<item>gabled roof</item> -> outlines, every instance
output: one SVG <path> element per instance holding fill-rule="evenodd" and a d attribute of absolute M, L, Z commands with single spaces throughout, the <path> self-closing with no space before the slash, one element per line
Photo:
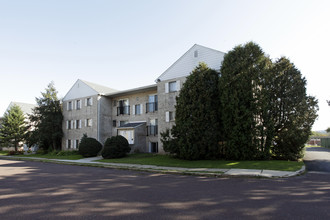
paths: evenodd
<path fill-rule="evenodd" d="M 63 100 L 64 101 L 91 96 L 98 95 L 103 95 L 109 93 L 117 92 L 117 90 L 104 86 L 93 83 L 79 79 L 75 82 L 75 83 L 67 93 L 64 97 Z"/>
<path fill-rule="evenodd" d="M 7 106 L 6 112 L 14 105 L 16 105 L 20 107 L 24 114 L 32 114 L 33 112 L 33 108 L 34 108 L 38 105 L 33 104 L 18 102 L 11 102 L 8 107 Z"/>
<path fill-rule="evenodd" d="M 136 88 L 122 91 L 114 92 L 106 94 L 105 95 L 109 97 L 115 97 L 134 94 L 141 92 L 146 92 L 150 91 L 157 90 L 157 84 L 152 84 L 154 85 L 150 85 Z"/>
<path fill-rule="evenodd" d="M 116 92 L 119 91 L 114 89 L 101 85 L 97 84 L 83 80 L 80 80 L 93 89 L 99 94 L 103 94 Z"/>
<path fill-rule="evenodd" d="M 195 44 L 174 63 L 162 74 L 156 79 L 156 82 L 173 79 L 181 77 L 188 76 L 201 61 L 207 64 L 209 68 L 216 69 L 214 70 L 219 70 L 224 57 L 225 53 L 220 51 L 199 45 Z"/>

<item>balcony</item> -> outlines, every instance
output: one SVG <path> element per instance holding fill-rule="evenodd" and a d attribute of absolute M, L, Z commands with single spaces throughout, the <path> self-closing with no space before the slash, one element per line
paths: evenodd
<path fill-rule="evenodd" d="M 117 116 L 122 115 L 130 115 L 130 106 L 119 106 L 121 107 L 117 107 Z"/>
<path fill-rule="evenodd" d="M 150 103 L 146 103 L 146 113 L 151 112 L 156 112 L 158 109 L 158 102 L 148 102 Z"/>
<path fill-rule="evenodd" d="M 147 127 L 147 136 L 153 136 L 151 135 L 156 136 L 158 135 L 158 125 L 150 125 L 148 126 Z"/>

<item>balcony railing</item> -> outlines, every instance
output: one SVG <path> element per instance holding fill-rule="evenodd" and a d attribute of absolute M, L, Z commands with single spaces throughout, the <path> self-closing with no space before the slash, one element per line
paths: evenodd
<path fill-rule="evenodd" d="M 151 136 L 151 135 L 155 136 L 158 135 L 158 125 L 151 125 L 147 126 L 147 136 Z"/>
<path fill-rule="evenodd" d="M 130 106 L 119 106 L 121 107 L 117 107 L 117 116 L 120 115 L 130 115 Z"/>
<path fill-rule="evenodd" d="M 154 112 L 158 110 L 158 102 L 148 102 L 150 103 L 146 103 L 146 113 L 150 112 Z"/>

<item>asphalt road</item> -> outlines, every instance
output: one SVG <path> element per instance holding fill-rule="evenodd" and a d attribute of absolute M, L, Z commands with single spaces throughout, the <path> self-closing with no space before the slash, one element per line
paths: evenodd
<path fill-rule="evenodd" d="M 306 166 L 306 169 L 310 172 L 329 173 L 330 175 L 330 149 L 325 148 L 321 147 L 312 147 L 310 148 L 306 148 L 305 156 L 304 158 L 304 162 Z"/>
<path fill-rule="evenodd" d="M 191 220 L 196 219 L 330 219 L 330 175 L 316 174 L 308 174 L 296 177 L 277 179 L 243 178 L 213 178 L 190 176 L 159 174 L 100 168 L 37 162 L 0 160 L 0 219 L 7 219 L 187 219 Z"/>

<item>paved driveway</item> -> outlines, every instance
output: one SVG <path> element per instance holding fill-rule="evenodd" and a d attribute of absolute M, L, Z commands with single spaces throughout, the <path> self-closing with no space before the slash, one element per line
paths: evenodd
<path fill-rule="evenodd" d="M 310 148 L 306 148 L 306 151 L 305 155 L 304 160 L 306 167 L 307 171 L 318 172 L 329 173 L 330 175 L 330 149 L 325 148 L 321 147 L 312 147 Z"/>
<path fill-rule="evenodd" d="M 187 219 L 191 220 L 200 219 L 330 219 L 330 175 L 314 174 L 309 173 L 297 177 L 274 179 L 246 178 L 216 178 L 148 173 L 103 168 L 78 166 L 26 161 L 20 161 L 0 160 L 0 219 L 7 219 L 129 219 Z"/>

